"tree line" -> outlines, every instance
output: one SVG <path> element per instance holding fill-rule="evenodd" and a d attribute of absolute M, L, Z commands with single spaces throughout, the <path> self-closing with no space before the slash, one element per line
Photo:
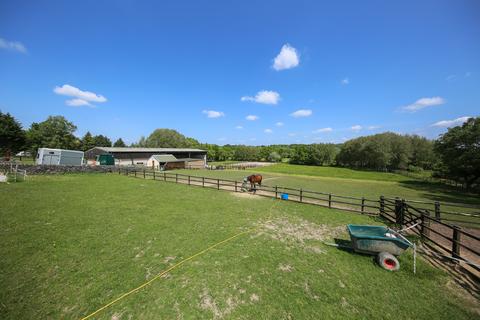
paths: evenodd
<path fill-rule="evenodd" d="M 414 171 L 433 170 L 435 175 L 464 183 L 468 187 L 478 184 L 480 177 L 480 117 L 471 118 L 461 126 L 451 128 L 435 140 L 430 140 L 417 135 L 404 135 L 388 132 L 352 139 L 342 144 L 331 144 L 325 143 L 257 146 L 239 145 L 221 145 L 202 143 L 191 137 L 187 137 L 173 129 L 156 129 L 147 137 L 141 137 L 138 142 L 131 144 L 132 147 L 182 148 L 199 148 L 207 151 L 207 160 L 212 161 L 255 161 L 288 162 L 294 164 L 326 166 L 337 166 L 382 171 L 405 170 Z M 32 123 L 28 129 L 24 130 L 16 119 L 9 114 L 0 112 L 0 155 L 9 157 L 19 151 L 30 151 L 34 157 L 37 149 L 42 147 L 81 150 L 85 151 L 96 146 L 111 147 L 126 147 L 124 141 L 120 138 L 113 143 L 106 135 L 93 135 L 88 131 L 82 138 L 74 135 L 77 128 L 74 124 L 62 116 L 51 116 L 41 123 Z"/>

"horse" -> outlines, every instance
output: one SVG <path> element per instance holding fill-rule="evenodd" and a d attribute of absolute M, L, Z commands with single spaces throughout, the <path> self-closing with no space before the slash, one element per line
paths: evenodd
<path fill-rule="evenodd" d="M 256 191 L 256 184 L 258 183 L 259 186 L 261 186 L 262 178 L 262 176 L 258 174 L 254 174 L 249 176 L 244 179 L 245 183 L 246 181 L 250 182 L 250 189 L 254 191 L 254 194 Z"/>

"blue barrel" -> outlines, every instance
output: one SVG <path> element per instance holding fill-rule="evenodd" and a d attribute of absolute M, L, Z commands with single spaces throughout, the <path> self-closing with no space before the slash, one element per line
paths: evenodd
<path fill-rule="evenodd" d="M 284 200 L 288 200 L 289 195 L 286 193 L 282 193 L 281 195 L 281 199 Z"/>

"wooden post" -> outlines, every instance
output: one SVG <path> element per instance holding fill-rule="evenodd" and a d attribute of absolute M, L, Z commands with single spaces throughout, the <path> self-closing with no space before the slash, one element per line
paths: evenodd
<path fill-rule="evenodd" d="M 202 177 L 202 187 L 205 187 L 205 179 L 206 178 Z"/>
<path fill-rule="evenodd" d="M 235 181 L 235 192 L 237 192 L 237 181 Z"/>
<path fill-rule="evenodd" d="M 278 198 L 278 186 L 275 186 L 275 198 Z"/>
<path fill-rule="evenodd" d="M 429 237 L 430 235 L 430 230 L 426 228 L 429 227 L 430 227 L 430 222 L 429 215 L 430 215 L 428 211 L 426 209 L 425 212 L 422 212 L 421 217 L 421 232 L 422 238 Z"/>
<path fill-rule="evenodd" d="M 401 226 L 403 225 L 404 217 L 404 203 L 397 197 L 395 200 L 395 214 L 396 224 Z"/>
<path fill-rule="evenodd" d="M 175 182 L 178 183 L 178 173 L 176 173 L 175 176 Z"/>
<path fill-rule="evenodd" d="M 153 170 L 153 180 L 157 179 L 155 177 L 155 170 Z"/>
<path fill-rule="evenodd" d="M 331 208 L 332 206 L 332 195 L 330 192 L 328 199 L 328 207 Z"/>
<path fill-rule="evenodd" d="M 365 199 L 366 198 L 362 197 L 361 204 L 361 212 L 364 213 L 365 203 Z"/>
<path fill-rule="evenodd" d="M 300 202 L 303 202 L 303 191 L 304 190 L 300 189 Z"/>
<path fill-rule="evenodd" d="M 192 184 L 191 183 L 190 181 L 191 179 L 190 174 L 188 177 L 188 185 Z"/>
<path fill-rule="evenodd" d="M 217 179 L 217 190 L 221 189 L 220 188 L 219 179 Z"/>
<path fill-rule="evenodd" d="M 145 180 L 146 177 L 146 171 L 144 167 L 143 172 L 143 176 Z"/>
<path fill-rule="evenodd" d="M 137 170 L 135 168 L 134 171 L 135 177 L 137 177 Z"/>
<path fill-rule="evenodd" d="M 163 173 L 164 181 L 166 181 L 166 172 L 164 171 Z"/>
<path fill-rule="evenodd" d="M 385 212 L 385 199 L 383 195 L 381 196 L 380 197 L 380 214 L 384 214 Z"/>
<path fill-rule="evenodd" d="M 441 218 L 440 203 L 437 201 L 436 200 L 434 204 L 435 206 L 435 219 L 439 221 L 441 220 Z"/>
<path fill-rule="evenodd" d="M 457 258 L 461 258 L 460 254 L 461 232 L 461 228 L 455 225 L 453 227 L 452 247 L 452 257 Z M 453 261 L 458 263 L 458 261 L 455 260 Z"/>

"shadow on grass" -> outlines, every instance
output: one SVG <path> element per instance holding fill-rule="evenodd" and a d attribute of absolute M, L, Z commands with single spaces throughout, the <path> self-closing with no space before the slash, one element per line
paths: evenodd
<path fill-rule="evenodd" d="M 402 187 L 409 188 L 414 190 L 423 192 L 422 196 L 427 199 L 434 201 L 446 202 L 461 203 L 476 205 L 480 205 L 480 198 L 478 194 L 470 193 L 460 190 L 458 188 L 440 183 L 436 183 L 416 180 L 408 180 L 404 181 L 398 182 Z"/>

